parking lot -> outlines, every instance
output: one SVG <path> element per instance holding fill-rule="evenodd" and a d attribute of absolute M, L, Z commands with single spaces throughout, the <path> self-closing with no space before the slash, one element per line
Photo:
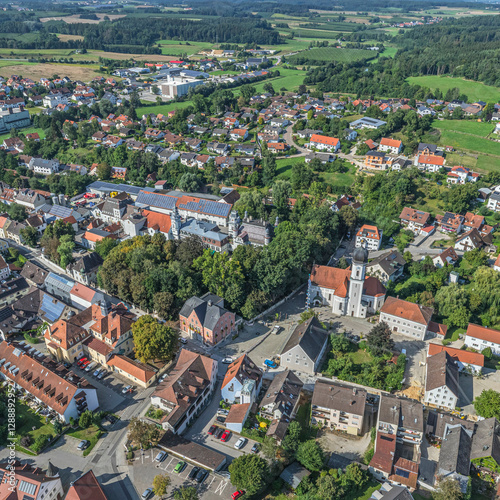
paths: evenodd
<path fill-rule="evenodd" d="M 181 473 L 175 473 L 174 470 L 176 466 L 181 459 L 170 455 L 162 462 L 158 463 L 154 460 L 160 450 L 155 448 L 151 450 L 146 451 L 141 455 L 135 458 L 131 471 L 133 474 L 133 483 L 139 496 L 147 489 L 151 487 L 155 476 L 161 474 L 166 474 L 171 478 L 170 492 L 182 486 L 194 486 L 198 491 L 199 497 L 207 500 L 218 499 L 230 499 L 235 489 L 231 484 L 229 479 L 218 473 L 211 472 L 200 485 L 196 480 L 189 479 L 189 475 L 195 466 L 188 464 Z"/>

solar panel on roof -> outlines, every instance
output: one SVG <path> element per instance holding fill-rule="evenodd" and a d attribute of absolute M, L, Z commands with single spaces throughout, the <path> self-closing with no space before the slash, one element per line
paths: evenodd
<path fill-rule="evenodd" d="M 64 309 L 65 305 L 60 301 L 55 302 L 50 296 L 44 294 L 42 298 L 41 310 L 43 311 L 47 319 L 51 322 L 55 322 L 61 315 Z"/>
<path fill-rule="evenodd" d="M 19 491 L 20 491 L 29 495 L 33 495 L 36 491 L 37 487 L 37 485 L 23 480 L 22 479 L 18 487 Z"/>
<path fill-rule="evenodd" d="M 72 208 L 59 205 L 54 205 L 49 212 L 50 215 L 55 215 L 53 216 L 64 218 L 68 217 L 72 214 L 73 210 Z"/>
<path fill-rule="evenodd" d="M 407 471 L 400 469 L 396 468 L 395 470 L 395 474 L 401 477 L 408 478 L 409 478 L 410 473 Z"/>

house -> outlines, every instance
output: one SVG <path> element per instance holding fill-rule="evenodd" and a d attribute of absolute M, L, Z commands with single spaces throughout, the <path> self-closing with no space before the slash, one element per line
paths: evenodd
<path fill-rule="evenodd" d="M 480 176 L 479 174 L 472 171 L 468 168 L 461 166 L 453 166 L 447 175 L 447 183 L 451 185 L 452 184 L 464 184 L 468 182 L 477 182 Z"/>
<path fill-rule="evenodd" d="M 78 325 L 63 319 L 61 319 L 46 328 L 44 335 L 45 342 L 49 353 L 58 361 L 72 363 L 84 355 L 83 345 L 84 341 L 92 335 L 87 330 Z"/>
<path fill-rule="evenodd" d="M 377 129 L 387 124 L 387 122 L 373 118 L 363 117 L 350 123 L 350 127 L 354 129 L 358 128 L 361 129 Z"/>
<path fill-rule="evenodd" d="M 371 497 L 367 500 L 413 500 L 414 498 L 406 486 L 395 485 L 385 481 L 379 489 L 374 491 Z"/>
<path fill-rule="evenodd" d="M 496 212 L 500 212 L 500 192 L 493 192 L 489 198 L 488 200 L 487 207 L 490 210 L 492 210 Z"/>
<path fill-rule="evenodd" d="M 301 324 L 297 325 L 282 350 L 280 356 L 281 366 L 296 371 L 313 375 L 317 372 L 328 344 L 328 334 L 324 329 L 319 321 L 316 317 L 312 317 Z"/>
<path fill-rule="evenodd" d="M 476 464 L 479 462 L 481 466 L 492 471 L 496 470 L 500 464 L 500 424 L 494 416 L 477 422 L 476 429 L 472 441 L 472 445 L 470 457 L 472 462 Z M 496 464 L 489 465 L 491 462 L 491 458 Z"/>
<path fill-rule="evenodd" d="M 297 462 L 293 462 L 292 464 L 285 468 L 281 474 L 280 473 L 280 478 L 286 483 L 293 489 L 297 489 L 303 479 L 308 477 L 312 473 Z"/>
<path fill-rule="evenodd" d="M 388 152 L 394 154 L 399 154 L 402 152 L 403 146 L 402 141 L 388 138 L 382 138 L 380 141 L 379 148 L 378 146 L 379 151 Z"/>
<path fill-rule="evenodd" d="M 283 153 L 284 152 L 288 149 L 288 145 L 286 143 L 280 142 L 268 142 L 267 145 L 268 151 L 273 154 Z"/>
<path fill-rule="evenodd" d="M 331 430 L 342 431 L 354 435 L 360 435 L 364 433 L 364 420 L 367 392 L 364 390 L 342 384 L 335 382 L 331 383 L 323 380 L 317 380 L 315 384 L 312 399 L 311 425 L 321 425 Z"/>
<path fill-rule="evenodd" d="M 120 137 L 112 135 L 108 135 L 103 139 L 102 143 L 103 145 L 114 148 L 119 146 L 124 143 L 123 139 Z"/>
<path fill-rule="evenodd" d="M 428 355 L 429 357 L 444 351 L 448 353 L 451 358 L 456 364 L 460 372 L 465 370 L 477 374 L 481 373 L 481 372 L 484 367 L 484 355 L 478 353 L 467 351 L 467 350 L 448 347 L 438 344 L 430 343 L 428 347 Z"/>
<path fill-rule="evenodd" d="M 496 259 L 494 263 L 493 268 L 495 271 L 499 271 L 500 273 L 500 254 Z"/>
<path fill-rule="evenodd" d="M 369 250 L 379 250 L 381 244 L 382 238 L 382 231 L 375 226 L 368 225 L 364 224 L 358 231 L 356 235 L 355 247 L 360 247 L 365 246 Z"/>
<path fill-rule="evenodd" d="M 104 303 L 104 295 L 100 292 L 84 285 L 79 283 L 75 283 L 70 291 L 70 298 L 71 304 L 79 309 L 84 309 L 88 308 L 92 305 L 100 302 Z"/>
<path fill-rule="evenodd" d="M 302 389 L 304 384 L 291 370 L 286 370 L 276 374 L 268 388 L 263 398 L 260 403 L 260 415 L 271 420 L 271 422 L 266 435 L 273 437 L 280 443 L 285 436 L 290 421 L 294 418 Z"/>
<path fill-rule="evenodd" d="M 424 400 L 426 404 L 435 406 L 443 409 L 454 410 L 457 405 L 459 394 L 459 371 L 457 366 L 449 354 L 445 350 L 428 357 L 426 361 L 426 380 Z"/>
<path fill-rule="evenodd" d="M 29 284 L 36 287 L 43 287 L 45 280 L 49 273 L 44 269 L 40 267 L 32 262 L 28 260 L 24 265 L 20 273 L 23 278 L 26 279 Z"/>
<path fill-rule="evenodd" d="M 485 247 L 491 245 L 492 242 L 491 235 L 482 236 L 480 232 L 476 229 L 472 229 L 457 238 L 455 245 L 455 249 L 464 252 Z"/>
<path fill-rule="evenodd" d="M 251 403 L 239 403 L 231 405 L 231 406 L 224 422 L 226 429 L 234 432 L 241 433 L 243 429 L 246 420 L 249 414 L 252 407 Z"/>
<path fill-rule="evenodd" d="M 433 144 L 421 143 L 420 142 L 417 149 L 417 153 L 418 155 L 431 156 L 442 156 L 442 152 L 438 151 L 437 146 Z"/>
<path fill-rule="evenodd" d="M 338 138 L 334 138 L 318 134 L 313 134 L 310 138 L 309 144 L 309 148 L 315 148 L 319 150 L 325 150 L 331 152 L 337 152 L 340 148 L 340 142 Z"/>
<path fill-rule="evenodd" d="M 62 422 L 69 423 L 71 417 L 77 420 L 84 409 L 95 410 L 99 406 L 96 389 L 85 380 L 73 374 L 71 382 L 67 376 L 69 372 L 53 361 L 49 361 L 44 357 L 39 355 L 39 351 L 33 349 L 30 345 L 3 341 L 0 345 L 0 379 L 10 381 L 16 390 L 31 394 L 35 401 L 42 403 L 52 410 Z"/>
<path fill-rule="evenodd" d="M 72 482 L 65 498 L 65 500 L 108 500 L 108 499 L 98 481 L 91 468 L 89 471 L 83 474 L 76 480 Z"/>
<path fill-rule="evenodd" d="M 472 348 L 480 352 L 489 347 L 494 355 L 499 356 L 500 354 L 500 331 L 478 325 L 469 322 L 464 342 L 467 347 Z"/>
<path fill-rule="evenodd" d="M 335 160 L 336 156 L 332 154 L 326 153 L 310 152 L 312 153 L 307 154 L 305 158 L 305 163 L 309 163 L 313 160 L 318 160 L 323 164 L 327 164 L 332 162 Z"/>
<path fill-rule="evenodd" d="M 439 456 L 439 460 L 436 472 L 436 476 L 440 481 L 447 480 L 457 481 L 463 494 L 467 492 L 470 476 L 472 443 L 473 441 L 472 433 L 466 430 L 462 425 L 455 427 L 449 428 L 442 441 Z"/>
<path fill-rule="evenodd" d="M 464 230 L 469 230 L 475 228 L 480 232 L 484 224 L 485 220 L 484 216 L 470 212 L 466 212 L 464 217 L 463 226 Z"/>
<path fill-rule="evenodd" d="M 453 247 L 449 247 L 438 255 L 432 258 L 432 261 L 435 267 L 440 268 L 444 267 L 448 265 L 454 266 L 459 258 L 455 251 Z"/>
<path fill-rule="evenodd" d="M 350 195 L 342 195 L 331 207 L 332 211 L 336 212 L 340 211 L 343 206 L 350 206 L 354 209 L 357 210 L 361 207 L 361 203 L 357 201 L 356 200 L 354 196 Z"/>
<path fill-rule="evenodd" d="M 415 160 L 415 164 L 419 169 L 424 170 L 431 172 L 437 172 L 444 167 L 445 161 L 444 156 L 430 155 L 426 155 L 420 154 L 422 155 L 417 156 Z"/>
<path fill-rule="evenodd" d="M 437 113 L 431 108 L 429 108 L 425 106 L 420 106 L 418 107 L 417 108 L 417 114 L 421 117 L 426 116 L 428 115 L 433 116 Z"/>
<path fill-rule="evenodd" d="M 157 370 L 151 366 L 131 359 L 129 357 L 122 355 L 113 353 L 107 361 L 106 365 L 110 370 L 118 373 L 129 381 L 134 385 L 144 388 L 150 387 L 157 380 Z"/>
<path fill-rule="evenodd" d="M 392 332 L 420 340 L 424 340 L 427 334 L 436 334 L 443 329 L 443 325 L 439 325 L 430 321 L 433 313 L 433 308 L 423 306 L 393 297 L 387 297 L 385 302 L 381 309 L 379 321 L 387 323 Z M 438 326 L 439 330 L 435 327 Z"/>
<path fill-rule="evenodd" d="M 230 131 L 229 134 L 230 139 L 234 141 L 245 140 L 248 138 L 248 130 L 246 129 L 235 128 Z"/>
<path fill-rule="evenodd" d="M 181 330 L 189 334 L 191 338 L 209 345 L 214 345 L 223 340 L 229 335 L 233 333 L 236 327 L 235 322 L 235 314 L 225 309 L 223 299 L 215 295 L 207 293 L 200 298 L 195 296 L 192 297 L 185 302 L 179 314 L 179 318 Z"/>
<path fill-rule="evenodd" d="M 459 415 L 453 415 L 447 412 L 443 412 L 432 409 L 429 409 L 425 432 L 435 440 L 440 443 L 447 434 L 450 429 L 462 426 L 469 432 L 473 434 L 475 430 L 476 422 L 465 419 L 461 419 Z"/>
<path fill-rule="evenodd" d="M 421 233 L 422 229 L 429 225 L 430 219 L 431 218 L 430 213 L 422 211 L 407 207 L 405 207 L 402 211 L 399 217 L 401 224 L 405 225 L 407 228 L 417 234 Z"/>
<path fill-rule="evenodd" d="M 436 214 L 436 222 L 439 227 L 441 232 L 452 233 L 459 234 L 462 230 L 465 219 L 462 215 L 449 212 L 445 212 L 445 215 Z"/>
<path fill-rule="evenodd" d="M 98 269 L 103 264 L 103 260 L 97 252 L 93 252 L 80 257 L 79 257 L 70 264 L 68 265 L 67 270 L 71 277 L 80 283 L 85 285 L 89 285 L 96 282 Z"/>
<path fill-rule="evenodd" d="M 369 168 L 375 168 L 386 169 L 388 162 L 388 158 L 383 151 L 368 151 L 365 156 L 365 166 Z"/>
<path fill-rule="evenodd" d="M 0 483 L 0 498 L 7 500 L 15 500 L 19 499 L 28 500 L 42 500 L 63 499 L 64 493 L 61 477 L 57 468 L 52 465 L 49 460 L 46 473 L 40 468 L 27 463 L 22 463 L 14 457 L 0 464 L 0 475 L 3 479 Z"/>
<path fill-rule="evenodd" d="M 214 359 L 190 351 L 186 349 L 181 349 L 174 368 L 165 381 L 159 384 L 151 397 L 151 404 L 163 410 L 166 414 L 161 420 L 162 429 L 171 431 L 176 434 L 181 434 L 195 419 L 202 410 L 206 407 L 210 400 L 216 385 L 218 369 L 218 362 Z"/>
<path fill-rule="evenodd" d="M 233 403 L 248 403 L 252 404 L 256 399 L 260 391 L 262 380 L 262 370 L 258 367 L 254 363 L 247 354 L 244 354 L 231 363 L 228 367 L 222 383 L 221 390 L 222 397 L 226 402 Z"/>
<path fill-rule="evenodd" d="M 8 279 L 11 273 L 10 267 L 9 266 L 2 255 L 0 255 L 0 280 L 4 280 Z"/>
<path fill-rule="evenodd" d="M 404 269 L 406 262 L 405 260 L 398 250 L 391 250 L 379 256 L 369 262 L 367 266 L 367 272 L 370 276 L 374 276 L 380 280 L 382 284 L 386 284 L 390 281 L 395 281 L 403 275 Z"/>
<path fill-rule="evenodd" d="M 368 259 L 368 252 L 361 247 L 354 250 L 351 268 L 342 269 L 325 266 L 313 265 L 308 285 L 308 303 L 313 306 L 324 305 L 330 305 L 334 314 L 350 316 L 364 318 L 370 313 L 374 313 L 380 309 L 384 303 L 386 290 L 380 281 L 374 277 L 365 276 Z"/>
<path fill-rule="evenodd" d="M 60 165 L 57 159 L 48 160 L 40 158 L 35 158 L 33 157 L 30 161 L 28 167 L 31 170 L 36 174 L 48 175 L 59 172 Z"/>

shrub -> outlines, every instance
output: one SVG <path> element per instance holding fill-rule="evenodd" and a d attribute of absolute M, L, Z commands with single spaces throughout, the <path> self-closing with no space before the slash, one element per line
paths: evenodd
<path fill-rule="evenodd" d="M 49 435 L 42 434 L 37 437 L 37 438 L 31 448 L 34 452 L 39 453 L 48 443 L 50 439 Z"/>
<path fill-rule="evenodd" d="M 445 346 L 449 345 L 451 342 L 452 341 L 448 339 L 444 339 L 443 341 L 442 339 L 442 345 Z"/>
<path fill-rule="evenodd" d="M 128 460 L 132 460 L 134 457 L 134 452 L 132 451 L 128 451 L 126 457 Z"/>
<path fill-rule="evenodd" d="M 26 448 L 27 448 L 30 446 L 31 442 L 31 438 L 29 435 L 25 435 L 27 436 L 23 436 L 20 440 L 20 445 Z"/>
<path fill-rule="evenodd" d="M 481 351 L 485 358 L 489 360 L 492 359 L 492 351 L 490 347 L 488 347 Z"/>
<path fill-rule="evenodd" d="M 83 429 L 87 428 L 92 424 L 93 416 L 91 411 L 89 410 L 85 410 L 80 417 L 79 422 L 79 426 Z"/>

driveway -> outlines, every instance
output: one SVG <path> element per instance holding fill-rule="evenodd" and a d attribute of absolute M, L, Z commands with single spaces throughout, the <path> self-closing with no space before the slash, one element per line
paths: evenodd
<path fill-rule="evenodd" d="M 361 462 L 364 454 L 370 443 L 370 434 L 369 432 L 362 436 L 352 436 L 326 431 L 322 431 L 320 436 L 319 441 L 325 451 L 331 454 L 327 465 L 332 468 L 343 468 L 353 461 L 357 461 Z"/>

